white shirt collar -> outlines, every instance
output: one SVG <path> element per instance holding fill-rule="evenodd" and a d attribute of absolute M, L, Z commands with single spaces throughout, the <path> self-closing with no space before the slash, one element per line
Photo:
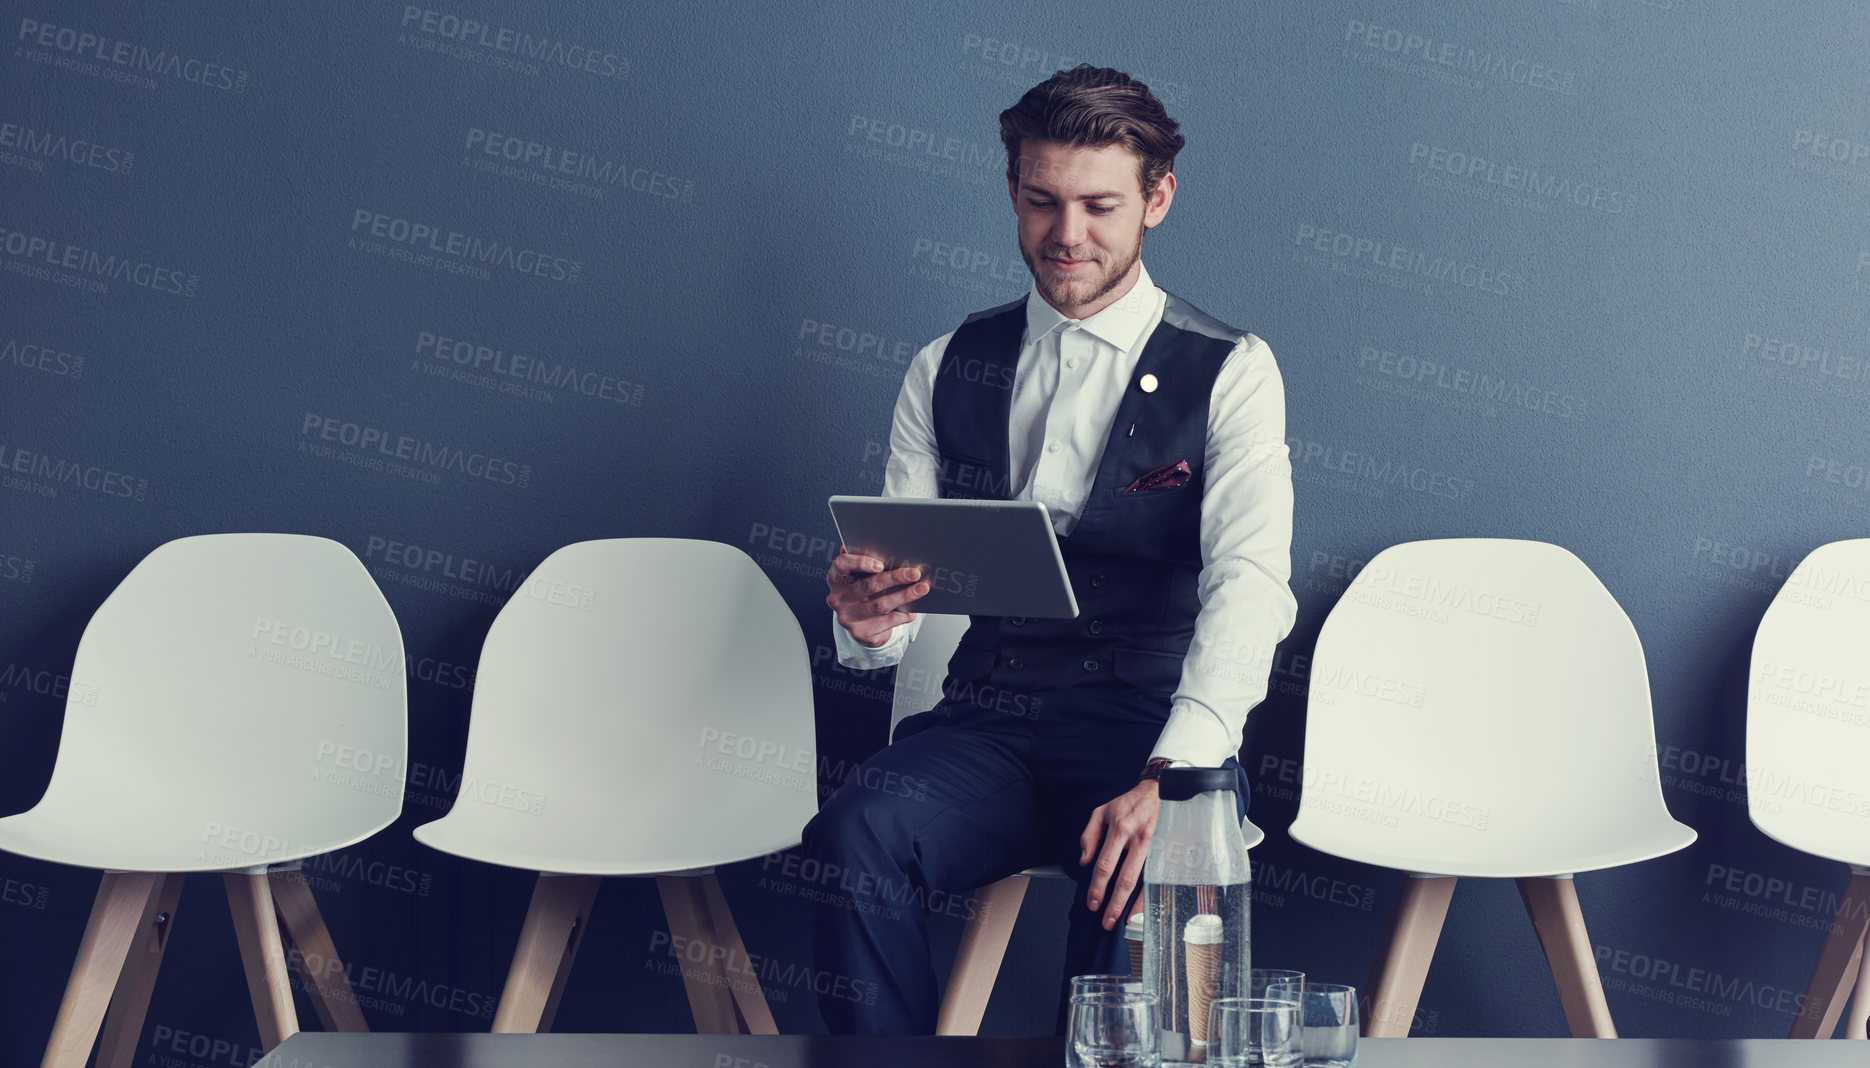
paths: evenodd
<path fill-rule="evenodd" d="M 1159 315 L 1163 302 L 1162 291 L 1156 287 L 1146 267 L 1139 261 L 1139 274 L 1131 290 L 1121 299 L 1097 313 L 1082 320 L 1069 320 L 1042 297 L 1035 286 L 1029 293 L 1026 306 L 1028 344 L 1036 341 L 1063 324 L 1073 324 L 1123 352 L 1135 351 L 1143 341 L 1145 332 Z"/>

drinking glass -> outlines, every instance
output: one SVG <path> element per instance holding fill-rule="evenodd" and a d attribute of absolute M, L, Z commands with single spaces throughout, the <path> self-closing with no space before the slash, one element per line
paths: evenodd
<path fill-rule="evenodd" d="M 1068 1068 L 1160 1068 L 1160 1054 L 1155 1018 L 1155 995 L 1143 992 L 1102 988 L 1070 996 L 1066 1061 Z"/>
<path fill-rule="evenodd" d="M 1310 983 L 1305 988 L 1300 1010 L 1304 1064 L 1309 1068 L 1350 1068 L 1355 1065 L 1360 1020 L 1356 988 L 1347 985 Z"/>
<path fill-rule="evenodd" d="M 1127 974 L 1090 974 L 1071 977 L 1070 995 L 1075 996 L 1081 994 L 1107 991 L 1141 993 L 1144 989 L 1144 983 L 1134 976 Z"/>
<path fill-rule="evenodd" d="M 1303 1063 L 1299 1018 L 1300 1005 L 1297 1001 L 1262 998 L 1222 998 L 1211 1003 L 1206 1062 L 1215 1068 L 1299 1068 Z"/>
<path fill-rule="evenodd" d="M 1297 970 L 1252 968 L 1250 972 L 1249 996 L 1277 1000 L 1300 1001 L 1304 990 L 1305 974 Z"/>

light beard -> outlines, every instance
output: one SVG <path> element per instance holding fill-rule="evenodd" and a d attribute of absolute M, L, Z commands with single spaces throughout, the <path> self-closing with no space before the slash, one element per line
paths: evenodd
<path fill-rule="evenodd" d="M 1140 258 L 1140 246 L 1145 227 L 1139 227 L 1137 238 L 1130 249 L 1127 259 L 1114 269 L 1108 269 L 1097 278 L 1081 279 L 1059 278 L 1048 283 L 1040 273 L 1040 264 L 1044 261 L 1021 248 L 1022 256 L 1042 296 L 1057 309 L 1082 307 L 1096 302 L 1121 285 Z M 1044 251 L 1049 255 L 1065 253 L 1063 249 L 1053 247 Z"/>

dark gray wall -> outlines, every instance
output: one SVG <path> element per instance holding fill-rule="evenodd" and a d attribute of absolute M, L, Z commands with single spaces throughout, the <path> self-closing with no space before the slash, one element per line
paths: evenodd
<path fill-rule="evenodd" d="M 1361 984 L 1398 880 L 1291 844 L 1310 643 L 1356 562 L 1399 540 L 1464 534 L 1550 539 L 1579 553 L 1626 607 L 1646 643 L 1668 803 L 1702 837 L 1681 855 L 1578 880 L 1624 1034 L 1778 1036 L 1789 1027 L 1844 871 L 1769 843 L 1746 821 L 1741 744 L 1748 640 L 1772 591 L 1811 547 L 1865 530 L 1870 188 L 1869 11 L 1860 4 L 1634 0 L 1533 3 L 949 4 L 884 16 L 867 4 L 321 4 L 305 9 L 6 2 L 0 96 L 0 811 L 28 808 L 43 790 L 58 746 L 62 682 L 87 616 L 137 560 L 167 538 L 214 531 L 288 530 L 332 536 L 366 559 L 398 614 L 410 656 L 411 755 L 421 773 L 458 768 L 479 641 L 515 578 L 563 542 L 635 534 L 719 539 L 752 552 L 796 609 L 816 650 L 822 772 L 882 743 L 889 681 L 835 668 L 822 604 L 829 493 L 876 490 L 892 402 L 908 355 L 965 314 L 1024 292 L 993 117 L 1056 66 L 1083 60 L 1125 67 L 1153 83 L 1189 135 L 1176 208 L 1145 249 L 1160 283 L 1271 342 L 1285 373 L 1298 497 L 1294 579 L 1301 615 L 1247 739 L 1263 847 L 1257 959 Z M 532 880 L 418 848 L 407 831 L 446 810 L 446 790 L 412 786 L 403 820 L 319 876 L 318 892 L 345 955 L 373 973 L 369 1019 L 377 1029 L 476 1029 L 500 987 Z M 1437 1034 L 1562 1034 L 1559 1005 L 1512 887 L 1471 883 L 1459 891 L 1417 1024 Z M 0 1061 L 37 1057 L 98 879 L 95 873 L 0 857 Z M 567 1031 L 689 1028 L 651 887 L 611 881 L 559 1020 Z M 193 1034 L 244 1050 L 255 1036 L 216 880 L 191 881 L 146 1035 L 147 1054 L 216 1065 L 245 1054 L 186 1055 Z M 1049 1030 L 1063 890 L 1035 891 L 987 1023 L 1002 1033 Z M 724 874 L 749 944 L 798 972 L 811 967 L 802 902 L 764 887 L 758 862 Z M 352 465 L 340 440 L 374 431 L 462 458 L 394 472 Z M 779 982 L 771 996 L 784 1029 L 819 1027 L 810 994 Z"/>

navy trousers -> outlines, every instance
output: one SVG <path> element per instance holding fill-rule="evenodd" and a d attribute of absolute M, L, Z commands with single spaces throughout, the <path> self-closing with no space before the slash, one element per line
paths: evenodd
<path fill-rule="evenodd" d="M 1101 926 L 1102 913 L 1085 908 L 1091 869 L 1079 865 L 1080 839 L 1091 811 L 1133 788 L 1166 719 L 1166 707 L 1139 693 L 1070 690 L 1034 693 L 1016 712 L 953 701 L 900 723 L 894 742 L 873 756 L 832 795 L 804 831 L 800 872 L 805 881 L 826 884 L 814 896 L 814 946 L 817 968 L 841 979 L 819 998 L 821 1013 L 832 1034 L 929 1035 L 935 1030 L 941 986 L 933 968 L 926 930 L 929 913 L 966 914 L 973 890 L 1037 864 L 1059 864 L 1076 885 L 1069 921 L 1061 993 L 1072 975 L 1129 971 L 1122 924 L 1107 932 Z M 1055 1027 L 1062 1033 L 1063 1000 Z"/>

